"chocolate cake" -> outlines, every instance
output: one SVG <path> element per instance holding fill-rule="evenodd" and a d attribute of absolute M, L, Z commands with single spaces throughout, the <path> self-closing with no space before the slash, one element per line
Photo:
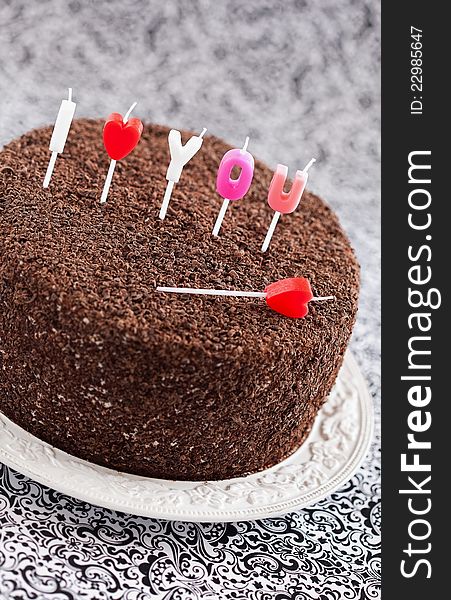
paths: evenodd
<path fill-rule="evenodd" d="M 147 125 L 135 151 L 117 165 L 106 205 L 98 203 L 109 161 L 102 144 L 102 120 L 79 120 L 73 122 L 64 153 L 59 156 L 49 189 L 42 189 L 52 128 L 34 130 L 7 145 L 0 153 L 0 411 L 31 433 L 68 453 L 117 470 L 161 478 L 192 480 L 232 478 L 267 468 L 293 453 L 307 437 L 318 411 L 335 383 L 352 330 L 357 309 L 359 270 L 353 251 L 333 212 L 318 196 L 306 191 L 296 212 L 281 218 L 267 253 L 259 251 L 273 214 L 266 201 L 272 171 L 256 160 L 254 180 L 246 198 L 230 205 L 218 239 L 210 234 L 222 202 L 214 187 L 220 158 L 231 147 L 213 136 L 207 136 L 201 149 L 186 167 L 174 191 L 165 221 L 157 218 L 166 185 L 165 175 L 169 159 L 167 127 Z M 308 277 L 315 295 L 335 295 L 335 301 L 310 303 L 307 317 L 293 320 L 270 310 L 262 299 L 188 296 L 156 292 L 157 285 L 263 291 L 268 284 L 284 277 Z"/>

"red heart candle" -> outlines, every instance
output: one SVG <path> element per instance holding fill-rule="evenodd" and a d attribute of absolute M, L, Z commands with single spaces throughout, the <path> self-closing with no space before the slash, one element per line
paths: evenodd
<path fill-rule="evenodd" d="M 106 120 L 103 131 L 103 139 L 105 148 L 109 156 L 113 160 L 120 160 L 124 158 L 135 148 L 139 141 L 143 130 L 143 124 L 138 118 L 132 118 L 126 122 L 124 122 L 122 115 L 118 113 L 112 113 Z"/>
<path fill-rule="evenodd" d="M 128 155 L 135 147 L 139 141 L 143 130 L 143 126 L 140 120 L 135 118 L 129 119 L 130 114 L 136 105 L 136 101 L 129 109 L 124 117 L 118 113 L 112 113 L 106 121 L 103 132 L 103 139 L 106 150 L 111 160 L 101 197 L 101 204 L 105 203 L 107 198 L 117 160 L 120 160 Z"/>

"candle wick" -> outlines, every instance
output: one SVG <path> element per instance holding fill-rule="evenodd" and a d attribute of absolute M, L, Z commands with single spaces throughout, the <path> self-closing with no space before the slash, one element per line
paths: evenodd
<path fill-rule="evenodd" d="M 249 136 L 247 136 L 245 140 L 245 142 L 242 149 L 241 150 L 242 154 L 243 153 L 247 151 L 247 149 L 249 142 Z"/>
<path fill-rule="evenodd" d="M 207 130 L 207 128 L 203 128 L 203 129 L 199 136 L 197 137 L 203 138 L 203 137 Z"/>
<path fill-rule="evenodd" d="M 72 100 L 72 89 L 70 86 L 68 89 L 68 101 L 71 102 Z"/>
<path fill-rule="evenodd" d="M 123 123 L 126 124 L 128 121 L 131 113 L 136 106 L 138 102 L 134 102 L 130 107 L 125 115 L 123 119 Z"/>
<path fill-rule="evenodd" d="M 315 157 L 314 159 L 313 157 L 304 168 L 302 171 L 303 173 L 307 173 L 310 168 L 316 161 Z"/>

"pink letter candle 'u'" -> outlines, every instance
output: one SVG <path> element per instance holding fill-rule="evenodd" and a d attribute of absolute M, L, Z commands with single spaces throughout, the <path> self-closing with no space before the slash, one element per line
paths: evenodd
<path fill-rule="evenodd" d="M 308 171 L 316 160 L 312 158 L 303 170 L 297 170 L 290 192 L 287 193 L 283 191 L 288 173 L 288 167 L 282 164 L 278 164 L 270 185 L 268 193 L 268 204 L 275 212 L 262 246 L 260 251 L 265 252 L 268 248 L 278 221 L 281 215 L 292 213 L 298 206 L 307 183 L 308 179 Z"/>
<path fill-rule="evenodd" d="M 249 142 L 248 136 L 242 149 L 233 149 L 228 151 L 223 157 L 219 166 L 216 185 L 217 191 L 224 199 L 222 206 L 217 218 L 212 234 L 214 236 L 218 236 L 220 228 L 228 206 L 229 202 L 241 199 L 245 196 L 249 189 L 253 178 L 254 168 L 254 160 L 252 155 L 246 150 Z M 241 169 L 238 179 L 231 179 L 232 171 L 235 166 Z"/>

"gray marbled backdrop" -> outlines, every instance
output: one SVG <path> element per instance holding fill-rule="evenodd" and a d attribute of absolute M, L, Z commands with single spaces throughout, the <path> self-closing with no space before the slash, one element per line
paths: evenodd
<path fill-rule="evenodd" d="M 380 315 L 379 188 L 379 4 L 370 0 L 308 0 L 187 1 L 125 0 L 0 0 L 0 145 L 34 127 L 53 122 L 67 86 L 73 86 L 78 116 L 103 116 L 114 110 L 125 111 L 134 99 L 140 101 L 136 114 L 144 119 L 197 130 L 202 127 L 238 146 L 250 134 L 252 153 L 272 166 L 281 161 L 293 171 L 313 155 L 318 158 L 309 186 L 326 199 L 337 212 L 356 249 L 362 268 L 362 291 L 359 316 L 351 346 L 374 397 L 377 414 L 379 395 L 379 319 Z M 316 506 L 280 519 L 230 525 L 197 526 L 136 518 L 92 507 L 48 490 L 4 468 L 0 484 L 0 598 L 126 598 L 130 599 L 163 598 L 373 598 L 379 597 L 379 427 L 375 441 L 363 468 L 341 491 Z"/>

